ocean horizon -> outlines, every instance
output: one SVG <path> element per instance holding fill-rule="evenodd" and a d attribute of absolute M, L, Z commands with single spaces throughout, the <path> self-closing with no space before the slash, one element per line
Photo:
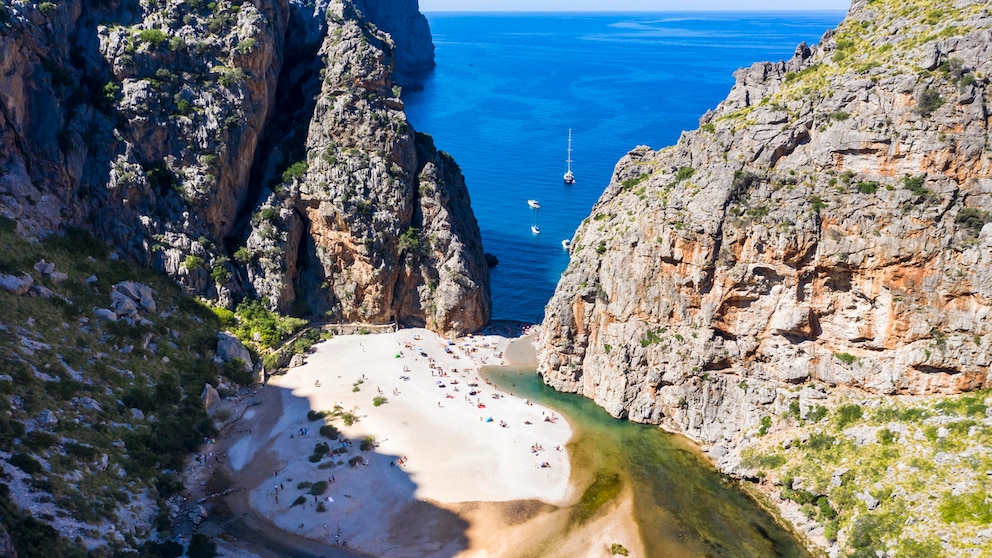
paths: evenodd
<path fill-rule="evenodd" d="M 683 130 L 697 129 L 700 116 L 724 99 L 734 83 L 733 72 L 757 62 L 788 60 L 802 41 L 812 45 L 844 18 L 845 11 L 747 11 L 735 12 L 426 12 L 436 47 L 436 68 L 425 77 L 423 90 L 404 94 L 406 111 L 414 129 L 432 135 L 438 148 L 451 154 L 463 171 L 487 251 L 499 258 L 499 265 L 491 270 L 493 319 L 539 323 L 560 276 L 569 263 L 561 242 L 571 237 L 609 183 L 615 164 L 638 144 L 658 149 L 675 144 Z M 569 129 L 572 134 L 572 166 L 577 183 L 564 185 Z M 526 201 L 537 199 L 542 208 L 535 214 Z M 530 231 L 535 218 L 541 234 Z"/>

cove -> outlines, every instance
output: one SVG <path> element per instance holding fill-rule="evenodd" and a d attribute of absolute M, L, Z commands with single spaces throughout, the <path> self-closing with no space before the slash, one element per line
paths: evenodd
<path fill-rule="evenodd" d="M 573 437 L 568 446 L 573 476 L 582 495 L 570 511 L 568 527 L 558 537 L 568 537 L 567 532 L 591 517 L 626 490 L 633 495 L 634 518 L 648 556 L 681 558 L 698 557 L 811 557 L 791 533 L 782 527 L 731 480 L 717 472 L 692 443 L 685 438 L 668 433 L 658 427 L 615 419 L 589 399 L 573 394 L 557 392 L 542 382 L 533 365 L 534 351 L 529 337 L 512 343 L 506 354 L 515 365 L 483 367 L 483 374 L 500 389 L 555 409 L 572 425 Z"/>

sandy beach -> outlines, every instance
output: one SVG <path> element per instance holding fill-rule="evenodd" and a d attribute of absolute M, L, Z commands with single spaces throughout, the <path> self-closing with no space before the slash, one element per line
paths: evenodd
<path fill-rule="evenodd" d="M 468 549 L 469 523 L 453 510 L 495 503 L 511 507 L 524 500 L 535 509 L 563 504 L 569 497 L 570 473 L 566 444 L 571 436 L 571 427 L 551 410 L 490 386 L 478 373 L 481 365 L 500 365 L 508 339 L 496 336 L 471 336 L 450 343 L 423 329 L 407 329 L 387 334 L 338 336 L 317 346 L 305 365 L 271 378 L 263 391 L 265 400 L 278 399 L 279 412 L 260 421 L 261 407 L 249 408 L 237 423 L 242 434 L 225 448 L 226 466 L 239 484 L 254 478 L 245 489 L 252 511 L 286 532 L 369 555 L 412 556 L 452 556 Z M 334 424 L 350 445 L 341 446 L 343 453 L 310 461 L 317 444 L 324 442 L 333 450 L 340 444 L 318 434 L 321 424 Z M 308 420 L 308 411 L 351 413 L 357 420 L 348 427 L 342 417 Z M 312 494 L 307 483 L 327 482 L 327 489 L 319 495 Z M 362 452 L 360 445 L 367 436 L 375 439 L 374 447 Z M 376 397 L 385 399 L 379 406 L 373 405 Z"/>

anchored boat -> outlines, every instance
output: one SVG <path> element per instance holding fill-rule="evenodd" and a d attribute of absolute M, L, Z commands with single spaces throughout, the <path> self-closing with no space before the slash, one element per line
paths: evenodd
<path fill-rule="evenodd" d="M 563 177 L 564 184 L 569 185 L 574 184 L 575 180 L 574 175 L 571 169 L 572 158 L 571 155 L 572 149 L 571 145 L 572 141 L 572 132 L 569 128 L 568 139 L 568 146 L 566 164 L 567 162 L 567 170 Z"/>
<path fill-rule="evenodd" d="M 531 230 L 534 235 L 540 234 L 540 229 L 537 223 L 537 215 L 540 208 L 540 204 L 537 200 L 531 199 L 527 203 L 532 210 L 533 216 L 532 221 Z"/>

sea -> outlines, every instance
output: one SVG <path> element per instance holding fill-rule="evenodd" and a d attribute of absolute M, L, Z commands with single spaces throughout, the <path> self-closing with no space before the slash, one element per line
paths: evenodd
<path fill-rule="evenodd" d="M 734 82 L 733 71 L 760 61 L 776 61 L 790 58 L 801 41 L 812 45 L 844 18 L 843 11 L 797 11 L 785 12 L 524 13 L 426 13 L 436 48 L 436 68 L 424 78 L 423 90 L 404 93 L 406 112 L 415 130 L 430 134 L 438 148 L 451 154 L 463 171 L 486 249 L 500 261 L 491 271 L 493 319 L 537 323 L 543 319 L 544 310 L 569 259 L 561 240 L 570 239 L 610 181 L 616 162 L 639 144 L 658 149 L 675 144 L 683 130 L 697 129 L 699 117 L 724 99 Z M 572 167 L 577 183 L 568 187 L 561 179 L 566 170 L 569 129 L 572 135 Z M 527 205 L 532 198 L 542 206 L 536 212 Z M 541 233 L 530 230 L 535 222 Z"/>

